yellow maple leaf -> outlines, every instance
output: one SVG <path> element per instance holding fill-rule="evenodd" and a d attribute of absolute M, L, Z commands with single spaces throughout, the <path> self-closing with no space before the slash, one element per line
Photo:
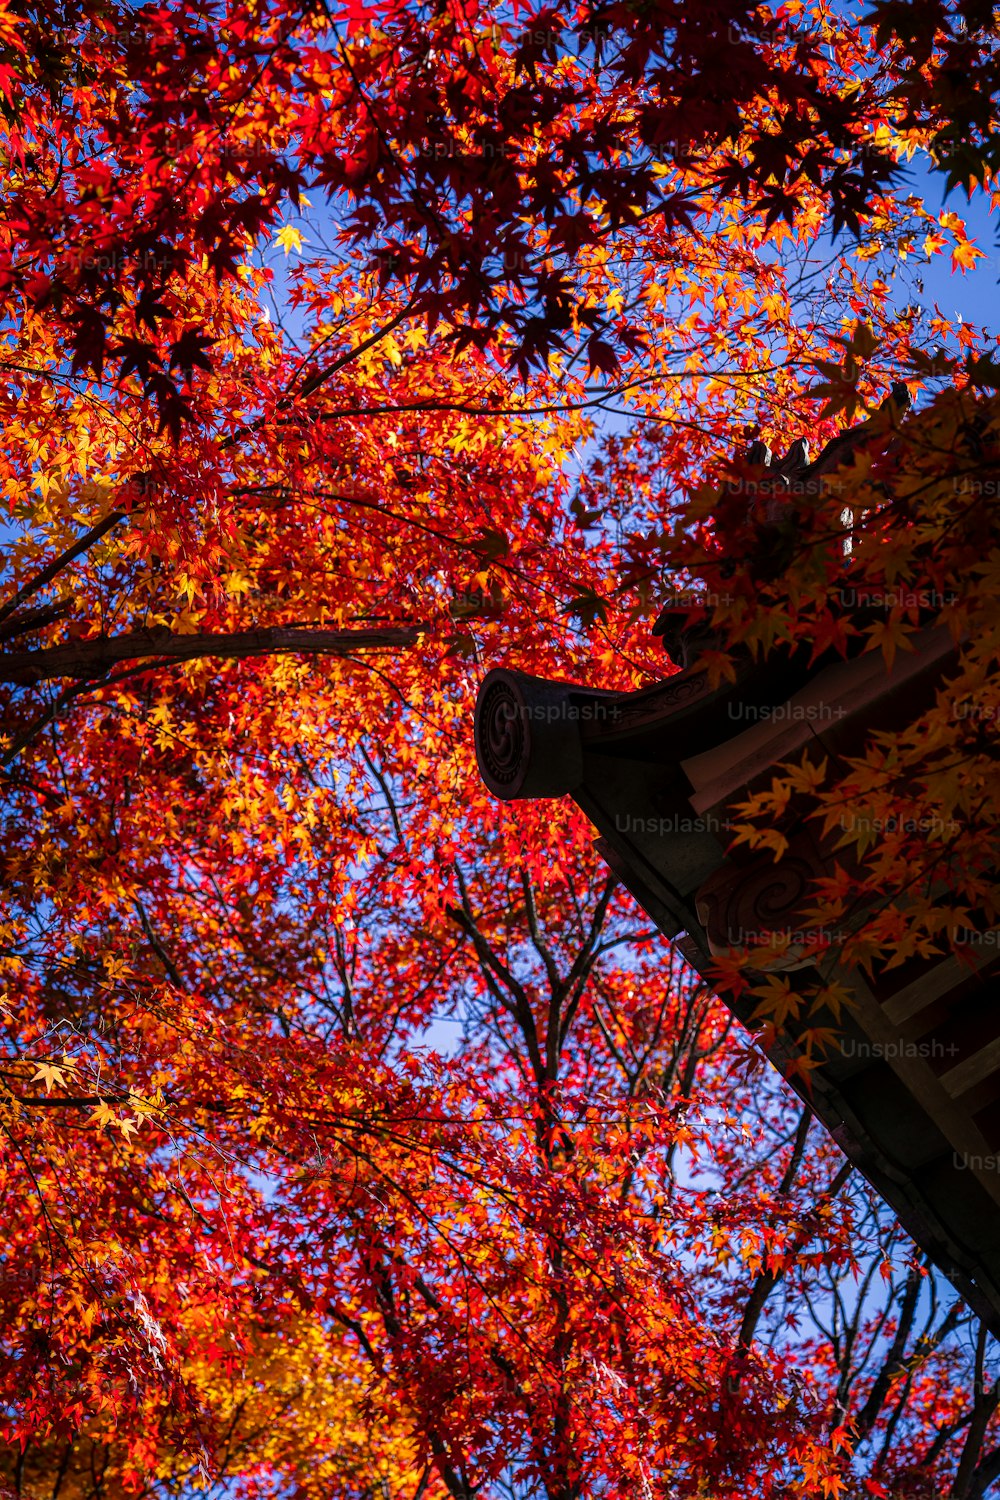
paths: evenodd
<path fill-rule="evenodd" d="M 87 1124 L 95 1123 L 100 1131 L 112 1124 L 117 1123 L 114 1110 L 105 1100 L 100 1100 L 88 1120 Z"/>
<path fill-rule="evenodd" d="M 868 629 L 873 646 L 881 648 L 887 667 L 891 669 L 894 662 L 897 648 L 913 653 L 914 648 L 910 638 L 914 632 L 903 621 L 878 621 Z"/>
<path fill-rule="evenodd" d="M 302 233 L 292 225 L 283 225 L 275 236 L 275 243 L 281 247 L 287 257 L 290 250 L 294 250 L 297 254 L 301 252 L 304 240 Z"/>
<path fill-rule="evenodd" d="M 40 1063 L 32 1079 L 32 1083 L 39 1080 L 44 1081 L 46 1094 L 50 1094 L 53 1083 L 64 1086 L 65 1078 L 63 1070 L 50 1064 Z"/>
<path fill-rule="evenodd" d="M 964 271 L 974 268 L 977 258 L 984 258 L 984 252 L 978 249 L 971 241 L 963 240 L 957 244 L 952 253 L 951 260 L 953 269 L 960 268 Z"/>

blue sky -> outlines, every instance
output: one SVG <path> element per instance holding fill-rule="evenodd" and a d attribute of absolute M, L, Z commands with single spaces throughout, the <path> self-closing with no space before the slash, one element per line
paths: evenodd
<path fill-rule="evenodd" d="M 960 315 L 965 322 L 984 327 L 995 337 L 1000 335 L 1000 212 L 991 212 L 989 195 L 979 192 L 970 203 L 962 189 L 954 189 L 945 199 L 943 174 L 935 173 L 916 158 L 906 167 L 910 190 L 919 193 L 925 200 L 928 210 L 935 213 L 944 208 L 959 215 L 965 222 L 970 236 L 985 254 L 972 271 L 952 270 L 949 256 L 943 254 L 934 258 L 922 273 L 924 302 L 928 307 L 936 302 L 945 316 Z"/>

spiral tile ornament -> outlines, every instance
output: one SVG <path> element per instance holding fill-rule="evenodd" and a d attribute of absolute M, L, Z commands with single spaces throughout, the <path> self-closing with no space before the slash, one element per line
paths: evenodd
<path fill-rule="evenodd" d="M 514 787 L 524 771 L 528 743 L 523 708 L 509 682 L 501 678 L 494 681 L 483 694 L 477 713 L 477 751 L 482 769 L 494 782 L 506 787 Z"/>
<path fill-rule="evenodd" d="M 491 791 L 504 801 L 571 794 L 583 778 L 583 756 L 580 734 L 581 699 L 589 696 L 572 686 L 501 668 L 489 673 L 481 686 L 476 708 L 475 741 L 480 774 Z"/>

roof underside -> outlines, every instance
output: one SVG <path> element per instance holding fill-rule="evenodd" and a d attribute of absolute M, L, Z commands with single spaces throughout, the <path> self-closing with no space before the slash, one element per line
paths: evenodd
<path fill-rule="evenodd" d="M 869 654 L 809 671 L 802 658 L 740 667 L 736 682 L 712 691 L 696 667 L 634 694 L 609 694 L 501 670 L 485 679 L 477 711 L 477 751 L 486 783 L 504 799 L 571 794 L 595 827 L 604 859 L 661 930 L 676 940 L 690 964 L 710 981 L 713 957 L 752 932 L 787 927 L 822 867 L 823 853 L 803 827 L 777 865 L 771 855 L 727 857 L 727 810 L 788 756 L 842 751 L 873 728 L 904 724 L 929 702 L 955 651 L 945 632 L 926 631 L 914 652 L 888 673 L 880 655 Z M 839 967 L 834 944 L 821 976 L 842 983 L 854 998 L 853 1014 L 790 1021 L 770 1049 L 771 1061 L 786 1074 L 802 1027 L 828 1025 L 839 1031 L 839 1049 L 811 1071 L 808 1085 L 798 1076 L 789 1081 L 919 1244 L 949 1277 L 997 1336 L 1000 1328 L 1000 935 L 983 934 L 974 960 L 954 955 L 905 964 L 869 979 Z M 803 990 L 819 977 L 816 968 L 800 967 L 787 974 Z M 752 1013 L 731 1002 L 741 1021 L 752 1025 Z"/>

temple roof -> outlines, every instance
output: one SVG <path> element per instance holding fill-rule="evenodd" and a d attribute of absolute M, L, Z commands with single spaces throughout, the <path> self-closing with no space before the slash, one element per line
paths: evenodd
<path fill-rule="evenodd" d="M 738 664 L 736 681 L 713 688 L 696 665 L 637 692 L 617 694 L 500 669 L 486 676 L 477 704 L 476 739 L 480 770 L 493 793 L 506 800 L 570 795 L 596 828 L 601 855 L 644 910 L 710 983 L 716 956 L 749 948 L 780 931 L 790 939 L 779 964 L 795 988 L 811 992 L 821 974 L 801 927 L 814 885 L 831 854 L 802 826 L 777 864 L 771 854 L 727 853 L 732 805 L 770 781 L 775 765 L 792 755 L 853 753 L 872 729 L 900 727 L 925 710 L 955 660 L 956 648 L 947 631 L 927 628 L 889 670 L 879 652 L 809 668 L 804 655 Z M 808 1078 L 790 1077 L 793 1086 L 922 1247 L 998 1336 L 1000 1327 L 1000 933 L 982 932 L 968 951 L 902 965 L 871 977 L 842 967 L 834 933 L 821 953 L 822 978 L 835 978 L 853 997 L 849 1014 L 792 1018 L 777 1032 L 769 1056 L 787 1076 L 805 1026 L 830 1026 L 840 1040 Z M 754 1025 L 752 1002 L 729 1001 L 743 1023 Z"/>

